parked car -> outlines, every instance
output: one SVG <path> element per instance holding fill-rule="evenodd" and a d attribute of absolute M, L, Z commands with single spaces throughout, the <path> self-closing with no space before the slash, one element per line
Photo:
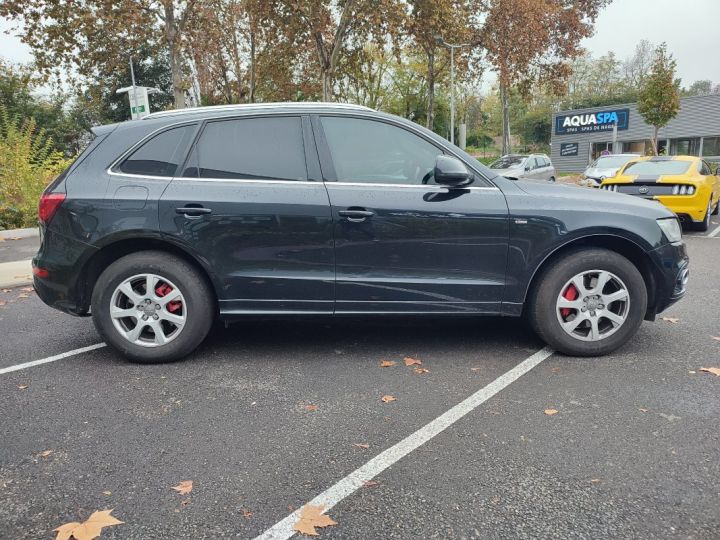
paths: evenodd
<path fill-rule="evenodd" d="M 138 362 L 170 361 L 188 354 L 204 340 L 214 319 L 234 320 L 245 317 L 347 315 L 526 315 L 541 338 L 557 350 L 572 355 L 591 356 L 612 352 L 633 336 L 643 319 L 650 320 L 684 295 L 689 263 L 677 218 L 661 205 L 635 198 L 544 183 L 508 180 L 435 134 L 410 121 L 361 107 L 335 104 L 297 103 L 200 108 L 156 113 L 139 120 L 94 128 L 96 138 L 78 160 L 48 187 L 39 204 L 42 244 L 33 262 L 34 284 L 40 298 L 51 306 L 76 315 L 90 315 L 106 343 Z"/>
<path fill-rule="evenodd" d="M 720 178 L 712 172 L 708 163 L 699 157 L 689 156 L 675 156 L 671 157 L 660 156 L 647 158 L 637 158 L 624 166 L 616 177 L 603 181 L 600 189 L 628 194 L 660 202 L 676 214 L 684 224 L 696 230 L 707 231 L 710 224 L 710 215 L 720 212 Z"/>
<path fill-rule="evenodd" d="M 588 166 L 584 172 L 580 183 L 593 187 L 599 187 L 603 180 L 614 177 L 621 168 L 630 161 L 639 158 L 639 154 L 629 154 L 613 154 L 601 156 Z"/>
<path fill-rule="evenodd" d="M 556 182 L 556 172 L 549 157 L 544 154 L 532 154 L 528 155 L 512 154 L 508 154 L 503 156 L 491 164 L 490 168 L 497 174 L 513 180 L 540 180 Z"/>

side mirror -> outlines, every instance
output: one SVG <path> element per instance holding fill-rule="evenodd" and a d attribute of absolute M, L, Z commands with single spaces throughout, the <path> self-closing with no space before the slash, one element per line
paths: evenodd
<path fill-rule="evenodd" d="M 527 172 L 531 170 L 531 167 L 528 165 L 526 165 L 524 169 Z"/>
<path fill-rule="evenodd" d="M 473 177 L 464 164 L 459 159 L 449 156 L 441 155 L 436 158 L 434 173 L 434 179 L 437 184 L 444 185 L 450 187 L 461 187 L 472 183 Z"/>

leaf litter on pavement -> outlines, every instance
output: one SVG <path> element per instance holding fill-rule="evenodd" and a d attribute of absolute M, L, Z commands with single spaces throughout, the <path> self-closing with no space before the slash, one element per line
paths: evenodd
<path fill-rule="evenodd" d="M 193 480 L 184 480 L 186 481 L 181 481 L 178 485 L 171 488 L 179 493 L 179 494 L 184 495 L 188 494 L 192 491 L 193 487 Z"/>
<path fill-rule="evenodd" d="M 100 536 L 103 528 L 125 523 L 111 515 L 112 509 L 109 510 L 93 512 L 87 520 L 83 522 L 71 522 L 60 526 L 52 531 L 58 533 L 55 540 L 70 540 L 71 538 L 75 540 L 92 540 Z"/>
<path fill-rule="evenodd" d="M 716 367 L 712 367 L 708 368 L 704 367 L 700 367 L 699 371 L 706 372 L 712 374 L 716 376 L 720 376 L 720 368 Z"/>
<path fill-rule="evenodd" d="M 338 524 L 328 516 L 323 513 L 325 505 L 311 505 L 307 504 L 301 508 L 298 521 L 293 526 L 294 530 L 306 535 L 313 536 L 318 536 L 316 529 Z"/>

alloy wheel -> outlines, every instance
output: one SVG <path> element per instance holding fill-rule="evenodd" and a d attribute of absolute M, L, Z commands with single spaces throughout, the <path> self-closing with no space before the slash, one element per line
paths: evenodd
<path fill-rule="evenodd" d="M 597 341 L 607 338 L 619 330 L 628 319 L 630 303 L 630 294 L 622 280 L 613 273 L 603 270 L 588 270 L 574 276 L 562 287 L 556 302 L 556 315 L 563 330 L 573 338 L 585 341 Z"/>
<path fill-rule="evenodd" d="M 164 345 L 175 339 L 184 328 L 187 318 L 186 302 L 180 289 L 166 278 L 153 274 L 138 274 L 124 280 L 113 292 L 109 306 L 112 323 L 119 334 L 131 343 L 145 347 L 155 347 Z"/>

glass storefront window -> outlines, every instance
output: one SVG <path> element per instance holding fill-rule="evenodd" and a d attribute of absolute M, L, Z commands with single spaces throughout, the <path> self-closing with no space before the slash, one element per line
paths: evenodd
<path fill-rule="evenodd" d="M 720 136 L 716 137 L 705 137 L 703 140 L 703 156 L 720 156 Z"/>
<path fill-rule="evenodd" d="M 682 155 L 699 156 L 700 138 L 682 138 L 680 139 L 672 139 L 670 142 L 670 155 Z"/>

